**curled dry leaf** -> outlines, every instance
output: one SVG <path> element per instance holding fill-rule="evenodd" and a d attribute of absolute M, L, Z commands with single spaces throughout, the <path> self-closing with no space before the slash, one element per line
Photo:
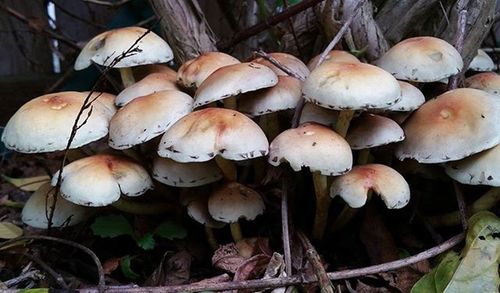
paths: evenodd
<path fill-rule="evenodd" d="M 254 279 L 259 278 L 265 271 L 268 264 L 270 260 L 270 256 L 263 254 L 259 254 L 251 257 L 245 260 L 237 269 L 234 276 L 233 280 L 238 281 Z"/>

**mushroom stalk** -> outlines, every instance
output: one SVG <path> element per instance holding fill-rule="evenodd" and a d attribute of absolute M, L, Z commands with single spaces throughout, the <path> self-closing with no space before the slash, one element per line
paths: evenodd
<path fill-rule="evenodd" d="M 231 182 L 235 182 L 237 179 L 237 169 L 234 163 L 233 162 L 223 158 L 219 156 L 215 156 L 215 160 L 217 164 L 222 171 L 224 175 L 224 179 L 227 181 Z"/>
<path fill-rule="evenodd" d="M 370 163 L 372 160 L 370 150 L 369 148 L 365 148 L 367 149 L 363 149 L 358 152 L 358 160 L 357 158 L 358 165 L 361 165 Z"/>
<path fill-rule="evenodd" d="M 264 131 L 269 141 L 271 141 L 278 135 L 280 131 L 278 115 L 277 112 L 273 112 L 275 113 L 272 113 L 260 116 L 259 121 L 259 125 Z"/>
<path fill-rule="evenodd" d="M 235 97 L 230 97 L 223 100 L 224 108 L 234 110 L 238 109 L 237 108 L 237 102 Z"/>
<path fill-rule="evenodd" d="M 213 229 L 205 225 L 204 228 L 205 228 L 205 232 L 207 240 L 211 248 L 215 251 L 218 247 L 219 245 L 213 232 Z"/>
<path fill-rule="evenodd" d="M 127 67 L 123 68 L 119 68 L 120 75 L 124 86 L 126 88 L 135 83 L 135 79 L 133 73 L 133 71 L 131 67 Z"/>
<path fill-rule="evenodd" d="M 232 237 L 235 242 L 237 242 L 243 239 L 241 228 L 241 227 L 238 221 L 237 222 L 231 223 L 230 224 L 230 228 Z"/>
<path fill-rule="evenodd" d="M 122 198 L 112 204 L 113 207 L 121 211 L 137 215 L 154 215 L 163 214 L 175 210 L 174 206 L 165 202 L 157 202 L 159 201 L 151 202 L 141 202 L 133 201 Z"/>
<path fill-rule="evenodd" d="M 337 133 L 343 137 L 345 137 L 351 121 L 354 115 L 354 110 L 344 110 L 340 112 L 334 129 Z"/>
<path fill-rule="evenodd" d="M 327 176 L 322 175 L 318 172 L 313 172 L 313 182 L 315 191 L 316 201 L 316 210 L 314 223 L 313 234 L 314 239 L 318 240 L 322 239 L 325 229 L 327 222 L 328 214 L 328 210 L 330 205 L 331 199 L 328 193 L 328 189 Z"/>

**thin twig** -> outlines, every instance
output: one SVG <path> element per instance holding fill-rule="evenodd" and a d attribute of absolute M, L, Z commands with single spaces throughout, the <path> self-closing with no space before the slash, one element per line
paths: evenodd
<path fill-rule="evenodd" d="M 26 253 L 22 252 L 24 253 L 13 252 L 13 254 L 20 254 L 34 262 L 43 270 L 49 274 L 57 283 L 61 288 L 65 289 L 69 289 L 69 287 L 64 280 L 64 278 L 41 259 L 31 254 Z"/>
<path fill-rule="evenodd" d="M 460 54 L 462 54 L 464 45 L 466 27 L 467 17 L 467 10 L 461 9 L 459 13 L 457 28 L 457 34 L 454 46 Z M 463 67 L 457 74 L 450 77 L 448 85 L 448 90 L 456 89 L 460 80 L 462 79 L 463 72 L 465 71 Z"/>
<path fill-rule="evenodd" d="M 282 191 L 281 206 L 281 211 L 282 233 L 282 238 L 284 254 L 285 270 L 287 276 L 292 276 L 292 267 L 291 252 L 290 231 L 289 227 L 290 217 L 289 219 L 288 196 L 289 192 L 288 187 L 288 181 L 287 172 L 281 177 L 282 183 L 281 187 Z"/>
<path fill-rule="evenodd" d="M 99 5 L 116 8 L 125 4 L 132 1 L 133 0 L 127 0 L 113 1 L 95 0 L 82 0 L 85 2 L 93 4 Z"/>
<path fill-rule="evenodd" d="M 290 76 L 298 79 L 304 82 L 305 78 L 305 77 L 300 75 L 289 68 L 274 58 L 269 54 L 260 49 L 258 50 L 260 51 L 254 51 L 254 54 L 261 57 L 265 59 L 281 70 L 285 72 L 286 74 Z"/>
<path fill-rule="evenodd" d="M 189 292 L 212 291 L 243 290 L 254 290 L 267 289 L 297 285 L 309 284 L 317 282 L 316 278 L 305 278 L 302 276 L 285 277 L 265 279 L 242 281 L 224 282 L 216 284 L 205 285 L 193 284 L 173 286 L 155 287 L 143 287 L 141 288 L 126 286 L 107 288 L 106 292 L 109 293 L 127 292 L 132 293 L 147 292 L 151 293 L 170 292 Z M 394 270 L 411 265 L 436 256 L 450 249 L 463 241 L 465 234 L 461 233 L 436 246 L 431 248 L 416 255 L 395 261 L 367 267 L 363 268 L 339 271 L 335 272 L 327 273 L 329 280 L 339 280 L 352 278 L 385 272 Z M 79 292 L 86 293 L 94 293 L 96 289 L 84 289 Z"/>
<path fill-rule="evenodd" d="M 90 256 L 94 262 L 96 266 L 99 280 L 98 283 L 98 291 L 102 293 L 105 288 L 105 277 L 103 268 L 101 263 L 98 257 L 93 251 L 86 247 L 80 244 L 70 240 L 62 239 L 54 237 L 41 235 L 32 235 L 28 236 L 23 236 L 19 237 L 0 243 L 0 252 L 2 248 L 11 246 L 16 243 L 21 242 L 25 240 L 43 240 L 56 242 L 76 248 L 81 250 Z"/>
<path fill-rule="evenodd" d="M 74 13 L 73 13 L 62 6 L 55 0 L 50 0 L 50 2 L 52 2 L 56 8 L 60 10 L 62 13 L 66 14 L 72 18 L 89 25 L 103 30 L 106 30 L 106 26 L 91 21 L 85 18 L 81 17 Z"/>
<path fill-rule="evenodd" d="M 306 256 L 311 265 L 318 280 L 320 289 L 322 293 L 333 293 L 334 289 L 332 284 L 327 274 L 319 256 L 316 250 L 310 242 L 308 238 L 301 231 L 297 231 L 297 235 L 306 253 Z"/>
<path fill-rule="evenodd" d="M 263 21 L 253 26 L 247 28 L 242 31 L 238 32 L 230 41 L 220 42 L 216 45 L 219 51 L 225 51 L 237 44 L 247 39 L 264 31 L 270 27 L 287 19 L 307 9 L 316 5 L 325 0 L 304 0 L 297 4 L 292 6 L 289 8 L 284 10 L 280 13 L 273 15 L 269 17 Z"/>
<path fill-rule="evenodd" d="M 11 287 L 25 281 L 30 279 L 39 278 L 40 272 L 37 270 L 30 270 L 18 276 L 8 280 L 2 282 L 7 287 Z M 18 292 L 18 290 L 14 290 L 17 292 Z"/>
<path fill-rule="evenodd" d="M 74 49 L 78 50 L 82 49 L 76 43 L 53 31 L 48 29 L 45 27 L 36 25 L 25 16 L 19 12 L 2 3 L 0 3 L 0 8 L 27 25 L 32 29 L 36 31 L 42 31 L 52 38 L 62 42 L 63 43 Z"/>
<path fill-rule="evenodd" d="M 460 217 L 460 221 L 462 225 L 464 231 L 466 231 L 468 227 L 467 212 L 467 207 L 465 202 L 463 193 L 460 185 L 457 181 L 453 180 L 453 185 L 455 193 Z"/>

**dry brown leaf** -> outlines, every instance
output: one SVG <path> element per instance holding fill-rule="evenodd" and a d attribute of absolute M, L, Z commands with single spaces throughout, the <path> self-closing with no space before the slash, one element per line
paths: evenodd
<path fill-rule="evenodd" d="M 233 280 L 238 281 L 254 279 L 259 278 L 265 271 L 270 259 L 269 255 L 262 254 L 258 254 L 244 261 L 238 268 L 234 276 Z"/>
<path fill-rule="evenodd" d="M 228 243 L 230 244 L 221 245 L 214 253 L 212 258 L 212 262 L 213 266 L 220 269 L 228 272 L 235 273 L 238 267 L 247 259 L 240 255 L 236 247 L 235 243 Z"/>
<path fill-rule="evenodd" d="M 102 265 L 103 266 L 104 274 L 107 275 L 111 274 L 113 272 L 119 267 L 121 259 L 121 257 L 112 257 L 114 258 L 110 258 L 104 261 Z"/>

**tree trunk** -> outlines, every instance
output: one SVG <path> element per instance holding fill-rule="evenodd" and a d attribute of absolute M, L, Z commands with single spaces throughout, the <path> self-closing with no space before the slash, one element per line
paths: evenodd
<path fill-rule="evenodd" d="M 217 51 L 216 46 L 216 37 L 210 28 L 200 7 L 196 0 L 149 0 L 150 4 L 160 21 L 164 34 L 174 53 L 175 59 L 178 64 L 181 64 L 188 60 L 198 56 L 204 52 L 213 51 Z"/>

